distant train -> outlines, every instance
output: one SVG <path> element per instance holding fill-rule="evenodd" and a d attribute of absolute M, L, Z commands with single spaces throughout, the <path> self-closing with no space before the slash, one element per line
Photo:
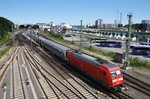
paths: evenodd
<path fill-rule="evenodd" d="M 131 47 L 132 51 L 132 54 L 135 55 L 144 55 L 148 56 L 146 55 L 150 56 L 150 45 L 135 45 L 137 46 L 133 46 Z"/>
<path fill-rule="evenodd" d="M 96 46 L 107 47 L 121 48 L 122 47 L 122 43 L 117 41 L 111 40 L 104 40 L 106 41 L 102 41 L 96 42 Z"/>
<path fill-rule="evenodd" d="M 122 46 L 122 42 L 111 40 L 106 39 L 108 38 L 92 38 L 91 41 L 91 43 L 95 43 L 96 46 L 107 47 L 121 48 Z"/>
<path fill-rule="evenodd" d="M 96 37 L 91 39 L 91 43 L 97 43 L 102 41 L 106 41 L 108 39 L 106 38 L 98 38 Z"/>
<path fill-rule="evenodd" d="M 30 37 L 50 51 L 52 52 L 59 57 L 64 60 L 71 64 L 72 66 L 85 74 L 97 82 L 102 85 L 106 88 L 110 90 L 117 91 L 121 91 L 127 89 L 124 85 L 124 82 L 123 75 L 119 66 L 117 66 L 102 59 L 96 58 L 72 49 L 62 45 L 55 42 L 42 37 L 31 33 L 29 33 L 28 36 Z"/>

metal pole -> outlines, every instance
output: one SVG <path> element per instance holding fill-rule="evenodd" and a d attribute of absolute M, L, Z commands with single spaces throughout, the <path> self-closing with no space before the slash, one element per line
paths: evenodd
<path fill-rule="evenodd" d="M 80 52 L 82 49 L 82 20 L 80 20 L 81 27 L 80 30 L 81 31 L 80 36 Z"/>
<path fill-rule="evenodd" d="M 130 39 L 131 31 L 131 23 L 132 13 L 128 13 L 127 18 L 128 16 L 128 36 L 126 40 L 126 46 L 125 59 L 125 65 L 124 63 L 125 68 L 129 67 L 130 64 L 129 59 L 130 47 L 130 43 L 131 37 Z"/>
<path fill-rule="evenodd" d="M 30 44 L 32 50 L 32 41 L 31 34 L 31 30 L 30 33 Z M 33 35 L 33 30 L 32 33 Z"/>

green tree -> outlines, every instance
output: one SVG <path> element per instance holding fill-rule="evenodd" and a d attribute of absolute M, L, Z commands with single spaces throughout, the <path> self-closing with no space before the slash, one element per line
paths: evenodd
<path fill-rule="evenodd" d="M 110 36 L 111 34 L 112 33 L 107 34 Z"/>
<path fill-rule="evenodd" d="M 19 29 L 24 29 L 25 27 L 25 25 L 19 25 Z"/>
<path fill-rule="evenodd" d="M 133 38 L 135 36 L 134 33 L 131 33 L 131 38 Z"/>
<path fill-rule="evenodd" d="M 137 34 L 134 36 L 137 38 L 139 38 L 139 35 Z"/>
<path fill-rule="evenodd" d="M 6 37 L 7 37 L 8 34 L 9 33 L 3 30 L 0 30 L 0 39 L 2 39 Z"/>
<path fill-rule="evenodd" d="M 118 36 L 118 33 L 115 35 Z"/>
<path fill-rule="evenodd" d="M 125 37 L 129 37 L 129 33 L 127 33 L 126 32 Z"/>
<path fill-rule="evenodd" d="M 46 28 L 44 28 L 44 33 L 48 33 L 48 29 Z"/>
<path fill-rule="evenodd" d="M 112 33 L 113 37 L 115 36 L 115 32 Z"/>
<path fill-rule="evenodd" d="M 7 32 L 11 32 L 14 27 L 14 23 L 7 19 L 3 17 L 0 17 L 0 30 L 6 31 Z"/>
<path fill-rule="evenodd" d="M 106 37 L 108 34 L 108 32 L 106 32 L 105 35 Z"/>
<path fill-rule="evenodd" d="M 0 17 L 0 39 L 1 39 L 5 38 L 8 34 L 8 32 L 11 32 L 14 27 L 14 23 L 7 19 L 3 17 Z"/>
<path fill-rule="evenodd" d="M 122 31 L 120 35 L 122 38 L 123 34 Z"/>

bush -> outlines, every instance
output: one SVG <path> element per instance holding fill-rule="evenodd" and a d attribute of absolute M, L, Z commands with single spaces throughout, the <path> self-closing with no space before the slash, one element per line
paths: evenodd
<path fill-rule="evenodd" d="M 49 35 L 50 37 L 54 37 L 56 39 L 63 39 L 62 35 L 57 33 L 50 32 Z"/>
<path fill-rule="evenodd" d="M 0 39 L 3 39 L 7 37 L 8 36 L 8 32 L 4 31 L 5 30 L 0 30 Z"/>
<path fill-rule="evenodd" d="M 7 35 L 5 38 L 1 39 L 0 40 L 0 46 L 4 44 L 6 44 L 6 45 L 10 43 L 12 40 L 10 37 L 10 35 Z"/>
<path fill-rule="evenodd" d="M 105 52 L 101 50 L 96 49 L 91 46 L 86 47 L 88 46 L 85 47 L 83 48 L 92 52 L 100 55 L 104 55 L 105 56 L 113 59 L 115 57 L 115 53 L 113 52 Z"/>
<path fill-rule="evenodd" d="M 6 54 L 9 50 L 11 47 L 11 46 L 8 47 L 4 49 L 5 50 L 0 51 L 0 58 L 2 58 L 2 56 Z"/>
<path fill-rule="evenodd" d="M 143 61 L 138 58 L 132 58 L 128 59 L 130 60 L 130 66 L 134 67 L 143 68 L 150 69 L 150 63 L 147 61 Z"/>

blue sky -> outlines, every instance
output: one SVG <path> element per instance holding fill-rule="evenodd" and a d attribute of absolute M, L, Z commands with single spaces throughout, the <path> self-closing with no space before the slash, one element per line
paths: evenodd
<path fill-rule="evenodd" d="M 16 23 L 36 23 L 41 22 L 48 23 L 52 21 L 56 24 L 60 24 L 62 22 L 68 23 L 73 25 L 77 25 L 80 24 L 80 20 L 83 20 L 83 24 L 87 24 L 89 23 L 94 24 L 95 20 L 100 18 L 103 19 L 104 24 L 105 23 L 114 23 L 114 20 L 117 20 L 117 12 L 122 14 L 122 23 L 125 24 L 127 23 L 127 13 L 131 11 L 133 14 L 133 22 L 136 23 L 140 23 L 142 19 L 150 20 L 150 11 L 149 13 L 150 5 L 150 0 L 1 0 L 0 3 L 0 15 L 9 19 Z M 119 16 L 118 14 L 118 19 L 120 19 Z"/>

